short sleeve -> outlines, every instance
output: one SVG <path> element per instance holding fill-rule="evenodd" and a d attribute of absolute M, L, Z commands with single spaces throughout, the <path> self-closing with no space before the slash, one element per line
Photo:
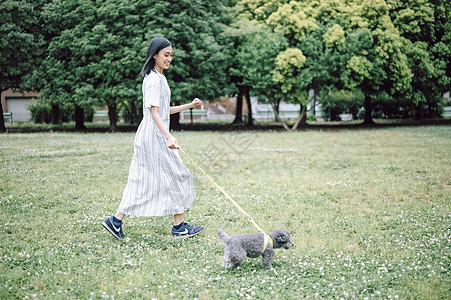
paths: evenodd
<path fill-rule="evenodd" d="M 160 106 L 161 80 L 150 75 L 151 77 L 147 79 L 144 83 L 145 86 L 144 91 L 144 100 L 145 106 L 146 108 L 150 108 L 152 106 Z"/>

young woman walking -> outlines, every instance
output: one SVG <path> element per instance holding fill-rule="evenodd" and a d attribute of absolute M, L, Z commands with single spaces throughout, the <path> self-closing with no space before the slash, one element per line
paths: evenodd
<path fill-rule="evenodd" d="M 102 225 L 115 237 L 120 239 L 125 237 L 122 227 L 122 221 L 125 215 L 146 216 L 155 216 L 174 215 L 174 225 L 172 229 L 172 235 L 176 237 L 187 237 L 197 235 L 203 230 L 203 226 L 192 226 L 183 221 L 183 214 L 185 210 L 190 209 L 195 197 L 194 181 L 192 175 L 184 165 L 178 153 L 179 144 L 169 131 L 169 115 L 178 112 L 201 105 L 201 101 L 196 98 L 191 103 L 170 108 L 170 89 L 163 73 L 163 69 L 168 69 L 172 60 L 173 52 L 172 45 L 166 38 L 156 37 L 151 41 L 147 51 L 147 59 L 140 74 L 144 77 L 142 86 L 143 96 L 143 107 L 144 115 L 136 134 L 134 142 L 134 153 L 129 172 L 128 182 L 125 188 L 122 199 L 116 214 L 105 219 Z"/>

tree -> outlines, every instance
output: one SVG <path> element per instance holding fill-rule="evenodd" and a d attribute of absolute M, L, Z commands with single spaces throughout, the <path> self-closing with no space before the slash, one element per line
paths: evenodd
<path fill-rule="evenodd" d="M 108 105 L 109 129 L 112 133 L 116 130 L 118 118 L 118 105 L 125 101 L 134 105 L 141 93 L 137 88 L 140 81 L 138 74 L 142 63 L 136 56 L 144 47 L 143 38 L 145 27 L 137 25 L 142 23 L 143 19 L 140 15 L 141 11 L 146 9 L 143 1 L 137 2 L 126 2 L 118 0 L 109 0 L 101 3 L 96 12 L 97 23 L 80 37 L 75 43 L 78 56 L 87 63 L 80 70 L 79 75 L 86 79 L 87 87 L 87 94 L 99 105 Z M 137 123 L 136 106 L 130 109 L 133 120 Z"/>
<path fill-rule="evenodd" d="M 22 78 L 34 68 L 38 64 L 42 52 L 43 38 L 39 29 L 39 11 L 35 9 L 34 4 L 39 8 L 40 1 L 33 4 L 27 1 L 19 1 L 5 0 L 0 3 L 0 18 L 1 22 L 0 27 L 0 94 L 4 91 L 11 88 L 20 88 L 22 82 Z M 0 132 L 6 132 L 3 115 L 3 109 L 0 102 Z"/>
<path fill-rule="evenodd" d="M 365 123 L 372 123 L 371 95 L 386 92 L 392 95 L 407 93 L 409 89 L 412 76 L 405 53 L 405 41 L 393 25 L 389 17 L 389 6 L 382 0 L 369 1 L 363 0 L 343 1 L 339 0 L 309 1 L 292 1 L 242 0 L 241 3 L 253 18 L 264 21 L 283 31 L 292 48 L 298 48 L 309 59 L 309 63 L 304 64 L 305 72 L 300 69 L 297 73 L 293 75 L 304 79 L 292 79 L 305 88 L 312 88 L 329 85 L 344 86 L 350 89 L 356 87 L 362 90 L 366 96 L 365 107 L 366 111 L 365 118 Z M 327 27 L 327 32 L 323 33 L 322 41 L 317 34 Z M 307 48 L 312 46 L 320 51 L 316 53 Z M 329 75 L 323 75 L 329 70 Z"/>
<path fill-rule="evenodd" d="M 244 0 L 239 2 L 243 6 L 242 14 L 254 20 L 268 24 L 276 32 L 282 33 L 287 42 L 284 48 L 288 45 L 290 48 L 284 50 L 280 47 L 276 49 L 278 53 L 273 53 L 275 60 L 275 64 L 271 73 L 273 81 L 272 85 L 282 92 L 276 93 L 273 92 L 271 97 L 278 96 L 278 99 L 272 102 L 276 117 L 283 125 L 285 129 L 289 130 L 288 125 L 278 116 L 278 106 L 283 96 L 288 102 L 297 103 L 301 105 L 301 110 L 300 115 L 295 122 L 293 128 L 296 129 L 302 120 L 305 120 L 306 110 L 306 106 L 308 103 L 308 84 L 301 75 L 301 67 L 304 65 L 306 58 L 302 52 L 297 46 L 298 41 L 317 28 L 316 21 L 304 12 L 304 4 L 297 1 L 292 1 L 288 3 L 285 1 L 264 1 Z M 273 44 L 270 41 L 269 46 Z"/>
<path fill-rule="evenodd" d="M 41 88 L 40 92 L 43 98 L 50 102 L 54 106 L 70 103 L 74 107 L 75 121 L 75 129 L 85 129 L 84 120 L 84 108 L 89 107 L 97 101 L 93 98 L 93 87 L 88 76 L 87 67 L 90 57 L 83 55 L 85 50 L 82 45 L 85 34 L 97 23 L 96 12 L 96 7 L 91 1 L 85 0 L 70 0 L 66 1 L 54 0 L 43 7 L 43 15 L 46 33 L 49 37 L 49 42 L 46 57 L 41 66 L 34 74 L 39 79 Z"/>
<path fill-rule="evenodd" d="M 280 52 L 287 47 L 287 42 L 283 35 L 280 31 L 276 32 L 269 26 L 262 24 L 256 25 L 257 31 L 244 42 L 241 46 L 241 52 L 238 56 L 241 68 L 241 73 L 251 87 L 252 94 L 258 96 L 260 102 L 269 102 L 272 106 L 277 114 L 279 111 L 279 105 L 283 96 L 281 86 L 273 80 L 273 71 L 276 67 L 276 59 Z M 250 111 L 248 119 L 253 118 Z M 247 105 L 250 106 L 250 100 Z"/>
<path fill-rule="evenodd" d="M 348 59 L 342 77 L 348 88 L 357 88 L 361 89 L 365 96 L 365 109 L 364 124 L 373 124 L 372 113 L 371 96 L 385 92 L 390 95 L 400 95 L 409 91 L 412 75 L 405 52 L 405 44 L 403 39 L 393 25 L 388 15 L 389 6 L 382 0 L 374 1 L 363 0 L 357 2 L 357 8 L 354 13 L 355 19 L 359 19 L 361 23 L 366 25 L 350 33 L 347 38 L 347 55 Z"/>
<path fill-rule="evenodd" d="M 225 9 L 225 3 L 219 0 L 207 1 L 173 0 L 171 1 L 156 1 L 150 5 L 145 13 L 148 21 L 144 23 L 146 30 L 145 38 L 147 46 L 151 38 L 157 35 L 161 35 L 167 37 L 173 45 L 174 55 L 171 68 L 167 71 L 167 77 L 171 90 L 171 100 L 174 105 L 190 101 L 196 97 L 203 99 L 214 99 L 229 92 L 228 84 L 231 80 L 227 70 L 230 63 L 230 47 L 226 47 L 229 40 L 223 33 L 223 25 L 229 22 Z M 171 128 L 178 127 L 178 114 L 173 114 L 171 118 Z"/>
<path fill-rule="evenodd" d="M 305 115 L 307 104 L 309 103 L 308 92 L 306 89 L 305 82 L 301 75 L 301 68 L 305 65 L 306 58 L 301 50 L 297 48 L 289 48 L 278 54 L 275 63 L 276 67 L 273 73 L 273 80 L 280 84 L 282 92 L 285 96 L 288 102 L 301 104 L 301 112 L 291 130 L 296 130 Z M 276 117 L 282 123 L 285 129 L 289 130 L 288 125 L 280 118 L 275 109 Z"/>
<path fill-rule="evenodd" d="M 301 105 L 301 111 L 292 129 L 296 129 L 300 124 L 306 121 L 306 107 L 309 102 L 308 89 L 315 89 L 315 98 L 319 94 L 319 90 L 323 88 L 325 82 L 330 83 L 332 76 L 338 72 L 336 63 L 331 64 L 333 55 L 324 46 L 323 35 L 326 27 L 317 22 L 312 13 L 313 3 L 294 1 L 264 1 L 244 0 L 240 2 L 246 12 L 254 19 L 269 25 L 277 31 L 282 32 L 290 48 L 280 52 L 276 60 L 273 80 L 282 86 L 283 96 L 287 101 Z M 275 105 L 276 116 L 288 131 L 288 126 L 277 114 L 278 109 Z"/>
<path fill-rule="evenodd" d="M 235 49 L 234 62 L 230 68 L 229 71 L 234 81 L 238 88 L 238 94 L 236 115 L 234 123 L 242 123 L 242 101 L 243 97 L 246 99 L 248 108 L 248 120 L 247 125 L 252 127 L 253 123 L 252 108 L 250 98 L 251 93 L 259 96 L 260 100 L 266 99 L 271 103 L 278 102 L 275 97 L 276 94 L 280 94 L 280 89 L 276 83 L 272 80 L 272 71 L 275 67 L 275 59 L 278 54 L 285 46 L 285 41 L 283 37 L 280 33 L 275 32 L 268 26 L 255 21 L 250 21 L 246 18 L 241 17 L 228 28 L 226 34 L 236 41 L 237 46 Z"/>
<path fill-rule="evenodd" d="M 173 66 L 166 75 L 172 88 L 172 98 L 174 105 L 195 97 L 212 98 L 223 93 L 227 79 L 227 57 L 223 51 L 221 32 L 221 22 L 226 19 L 221 1 L 131 1 L 111 0 L 96 2 L 85 0 L 54 0 L 44 8 L 46 30 L 50 38 L 47 56 L 41 68 L 36 73 L 40 79 L 43 97 L 55 105 L 69 102 L 74 105 L 76 114 L 76 128 L 84 129 L 83 107 L 106 104 L 109 108 L 110 130 L 115 131 L 117 120 L 117 107 L 129 105 L 131 114 L 135 116 L 141 93 L 141 79 L 139 72 L 146 58 L 146 51 L 149 41 L 156 36 L 166 36 L 174 45 L 174 55 Z"/>
<path fill-rule="evenodd" d="M 253 25 L 245 18 L 240 17 L 239 13 L 233 16 L 238 19 L 225 29 L 225 33 L 233 44 L 233 47 L 229 47 L 231 54 L 231 62 L 227 72 L 230 74 L 230 84 L 238 89 L 237 99 L 236 101 L 235 118 L 231 125 L 239 125 L 243 124 L 243 97 L 248 104 L 248 115 L 250 114 L 250 118 L 248 117 L 248 124 L 252 124 L 252 114 L 250 102 L 250 87 L 249 82 L 244 79 L 245 76 L 241 70 L 242 66 L 240 63 L 244 60 L 247 53 L 242 51 L 242 45 L 255 30 Z"/>
<path fill-rule="evenodd" d="M 345 33 L 343 29 L 339 24 L 329 24 L 326 26 L 321 24 L 312 32 L 304 37 L 299 41 L 298 46 L 306 57 L 306 61 L 303 68 L 300 71 L 300 77 L 309 90 L 313 90 L 312 111 L 317 101 L 324 105 L 324 101 L 334 88 L 343 89 L 344 85 L 340 77 L 342 68 L 345 62 L 346 58 L 344 54 L 346 39 Z"/>
<path fill-rule="evenodd" d="M 406 96 L 413 100 L 416 118 L 423 118 L 427 113 L 425 108 L 428 108 L 429 116 L 433 116 L 431 110 L 439 104 L 443 93 L 449 90 L 451 71 L 451 65 L 450 61 L 451 55 L 451 21 L 449 17 L 450 5 L 448 1 L 429 1 L 421 0 L 411 1 L 387 0 L 387 3 L 391 5 L 389 14 L 394 25 L 406 40 L 406 53 L 413 76 L 411 85 L 412 89 Z"/>

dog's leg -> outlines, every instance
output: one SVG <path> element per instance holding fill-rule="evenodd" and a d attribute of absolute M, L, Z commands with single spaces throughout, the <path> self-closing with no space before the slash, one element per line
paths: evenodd
<path fill-rule="evenodd" d="M 272 268 L 272 263 L 275 254 L 273 249 L 267 248 L 265 252 L 262 255 L 262 266 L 265 267 Z"/>
<path fill-rule="evenodd" d="M 226 268 L 231 268 L 233 267 L 233 263 L 231 261 L 230 254 L 229 256 L 229 251 L 226 250 L 228 249 L 225 249 L 223 259 L 223 267 Z"/>
<path fill-rule="evenodd" d="M 240 266 L 240 263 L 236 263 L 235 261 L 235 263 L 231 261 L 224 259 L 222 267 L 223 266 L 225 268 L 235 268 Z"/>
<path fill-rule="evenodd" d="M 223 267 L 228 268 L 235 268 L 239 267 L 241 263 L 246 257 L 246 253 L 244 249 L 239 249 L 229 246 L 231 245 L 226 245 L 224 252 L 223 263 Z"/>
<path fill-rule="evenodd" d="M 228 245 L 227 245 L 224 250 L 223 265 L 224 268 L 234 268 L 239 267 L 241 262 L 244 258 L 240 257 L 240 251 L 234 251 L 237 250 L 232 248 Z"/>

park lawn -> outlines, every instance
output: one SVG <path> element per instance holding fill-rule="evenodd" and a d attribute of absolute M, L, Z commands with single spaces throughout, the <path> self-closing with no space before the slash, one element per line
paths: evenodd
<path fill-rule="evenodd" d="M 172 217 L 127 217 L 124 224 L 125 240 L 117 241 L 100 226 L 105 217 L 113 214 L 119 205 L 133 152 L 133 133 L 94 134 L 72 133 L 9 134 L 0 136 L 0 299 L 28 298 L 85 299 L 91 298 L 130 299 L 152 298 L 165 299 L 232 299 L 237 298 L 260 299 L 330 298 L 435 299 L 451 298 L 451 209 L 451 131 L 449 125 L 376 129 L 282 132 L 173 132 L 182 148 L 193 158 L 266 230 L 281 228 L 291 232 L 294 248 L 277 250 L 272 270 L 261 268 L 259 259 L 247 259 L 239 269 L 225 270 L 221 265 L 224 245 L 217 236 L 218 227 L 229 233 L 257 232 L 252 225 L 210 182 L 187 158 L 180 154 L 195 178 L 197 197 L 193 207 L 185 216 L 188 222 L 205 226 L 204 233 L 191 239 L 179 240 L 170 237 Z"/>

